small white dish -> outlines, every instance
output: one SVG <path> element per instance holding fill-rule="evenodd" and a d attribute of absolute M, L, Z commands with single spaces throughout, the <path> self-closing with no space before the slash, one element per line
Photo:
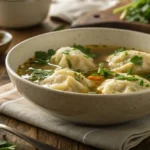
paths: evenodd
<path fill-rule="evenodd" d="M 101 125 L 105 125 L 121 123 L 136 119 L 144 116 L 150 114 L 150 89 L 138 92 L 131 93 L 125 94 L 112 94 L 108 95 L 92 94 L 70 93 L 72 92 L 59 91 L 42 87 L 24 79 L 19 76 L 16 72 L 18 67 L 34 55 L 35 52 L 39 50 L 46 51 L 51 48 L 56 49 L 66 46 L 70 46 L 74 44 L 87 45 L 102 45 L 119 46 L 131 48 L 140 49 L 150 52 L 150 35 L 142 33 L 124 30 L 101 28 L 83 28 L 81 29 L 77 29 L 67 30 L 44 34 L 27 40 L 19 44 L 12 49 L 7 56 L 6 60 L 6 64 L 7 70 L 11 80 L 16 86 L 19 92 L 26 98 L 37 105 L 45 111 L 54 115 L 60 118 L 75 122 L 84 124 Z"/>
<path fill-rule="evenodd" d="M 13 37 L 12 36 L 11 34 L 5 31 L 0 30 L 0 54 L 4 53 L 8 48 L 11 42 Z"/>
<path fill-rule="evenodd" d="M 0 26 L 10 28 L 19 28 L 31 26 L 41 23 L 44 20 L 48 13 L 50 5 L 51 0 L 0 0 Z"/>

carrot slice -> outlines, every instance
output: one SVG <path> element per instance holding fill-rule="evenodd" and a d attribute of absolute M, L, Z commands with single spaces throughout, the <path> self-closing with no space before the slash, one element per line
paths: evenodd
<path fill-rule="evenodd" d="M 104 77 L 102 76 L 88 76 L 89 81 L 90 80 L 97 81 L 103 81 L 104 79 Z"/>

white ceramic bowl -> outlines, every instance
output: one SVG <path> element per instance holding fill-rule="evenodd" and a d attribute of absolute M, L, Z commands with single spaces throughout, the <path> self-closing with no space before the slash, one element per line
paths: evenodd
<path fill-rule="evenodd" d="M 40 23 L 44 20 L 48 13 L 51 0 L 0 0 L 0 26 L 5 27 L 14 28 L 18 28 L 32 26 Z"/>
<path fill-rule="evenodd" d="M 146 90 L 141 92 L 137 92 L 128 94 L 104 95 L 94 95 L 64 92 L 45 88 L 30 82 L 22 78 L 15 73 L 19 65 L 34 55 L 35 51 L 41 50 L 46 51 L 51 48 L 57 49 L 63 46 L 70 46 L 74 44 L 74 43 L 84 45 L 90 44 L 111 45 L 128 47 L 138 49 L 146 50 L 150 52 L 150 35 L 131 31 L 113 29 L 101 28 L 89 28 L 83 29 L 79 29 L 67 30 L 50 33 L 45 34 L 29 39 L 19 44 L 12 49 L 7 56 L 6 61 L 6 66 L 11 80 L 16 86 L 20 93 L 29 100 L 41 107 L 45 111 L 54 115 L 60 118 L 79 123 L 87 124 L 100 125 L 113 124 L 125 122 L 150 114 L 150 90 Z"/>

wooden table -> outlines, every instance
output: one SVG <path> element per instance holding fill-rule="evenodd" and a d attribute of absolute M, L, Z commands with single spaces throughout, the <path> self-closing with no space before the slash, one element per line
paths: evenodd
<path fill-rule="evenodd" d="M 88 146 L 64 137 L 38 128 L 25 123 L 14 119 L 4 115 L 0 114 L 0 123 L 3 123 L 15 128 L 20 131 L 27 135 L 32 137 L 40 141 L 44 142 L 60 149 L 69 150 L 92 150 L 97 149 L 89 146 Z M 6 53 L 15 45 L 20 42 L 28 38 L 44 33 L 52 31 L 53 29 L 57 27 L 60 23 L 52 22 L 48 17 L 43 23 L 43 24 L 33 27 L 24 29 L 16 29 L 18 30 L 10 29 L 3 29 L 9 32 L 13 35 L 13 40 L 10 46 L 10 47 Z M 1 130 L 0 131 L 0 139 L 1 139 L 5 138 L 14 143 L 16 143 L 17 147 L 17 150 L 32 150 L 36 149 L 29 144 L 13 135 Z M 4 62 L 6 54 L 0 57 L 0 85 L 3 85 L 10 82 L 9 78 L 6 71 Z M 131 150 L 150 150 L 150 138 L 142 142 L 141 144 Z"/>

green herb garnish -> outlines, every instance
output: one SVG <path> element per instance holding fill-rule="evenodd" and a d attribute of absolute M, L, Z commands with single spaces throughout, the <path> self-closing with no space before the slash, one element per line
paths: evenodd
<path fill-rule="evenodd" d="M 102 63 L 100 64 L 99 65 L 98 72 L 97 73 L 102 76 L 104 76 L 104 78 L 109 78 L 107 77 L 111 76 L 115 74 L 110 70 L 106 68 L 104 68 Z"/>
<path fill-rule="evenodd" d="M 120 17 L 121 20 L 125 19 L 132 22 L 136 22 L 135 21 L 143 23 L 149 23 L 150 19 L 150 0 L 135 0 L 130 3 L 124 6 L 122 6 L 118 8 L 117 7 L 114 11 L 114 13 L 117 13 L 122 12 L 121 16 Z"/>
<path fill-rule="evenodd" d="M 126 50 L 125 55 L 128 56 L 128 52 Z"/>
<path fill-rule="evenodd" d="M 88 55 L 84 55 L 84 57 L 89 58 L 89 56 Z"/>
<path fill-rule="evenodd" d="M 114 55 L 116 55 L 121 52 L 125 51 L 125 48 L 121 48 L 117 49 L 114 53 Z"/>
<path fill-rule="evenodd" d="M 93 53 L 91 53 L 91 49 L 86 47 L 82 47 L 84 46 L 74 44 L 72 47 L 76 50 L 77 48 L 79 50 L 89 57 L 94 58 L 98 57 L 97 56 L 97 54 Z"/>
<path fill-rule="evenodd" d="M 7 141 L 0 141 L 0 150 L 15 150 L 16 148 L 16 146 L 14 144 L 10 143 Z"/>
<path fill-rule="evenodd" d="M 127 76 L 118 74 L 115 74 L 115 79 L 120 80 L 126 80 L 131 81 L 135 81 L 140 80 L 134 76 L 135 75 L 131 76 Z"/>
<path fill-rule="evenodd" d="M 132 73 L 133 67 L 132 67 L 127 71 L 127 75 L 131 75 Z"/>
<path fill-rule="evenodd" d="M 143 58 L 141 56 L 135 55 L 137 56 L 132 57 L 130 61 L 134 64 L 137 65 L 142 65 L 143 61 Z"/>
<path fill-rule="evenodd" d="M 31 62 L 38 64 L 45 65 L 43 64 L 48 64 L 50 60 L 50 59 L 55 53 L 56 52 L 52 49 L 48 50 L 48 52 L 39 51 L 35 52 L 35 59 Z"/>
<path fill-rule="evenodd" d="M 97 92 L 89 92 L 89 94 L 97 94 Z"/>
<path fill-rule="evenodd" d="M 65 59 L 67 60 L 68 67 L 71 68 L 72 68 L 72 65 L 70 60 L 69 59 Z"/>
<path fill-rule="evenodd" d="M 28 78 L 30 81 L 43 80 L 50 75 L 51 75 L 55 72 L 52 70 L 46 70 L 38 69 L 30 67 L 28 70 L 30 73 L 31 71 L 30 77 Z"/>
<path fill-rule="evenodd" d="M 75 78 L 76 79 L 79 81 L 83 79 L 82 73 L 80 72 L 74 72 Z"/>
<path fill-rule="evenodd" d="M 144 85 L 144 81 L 142 79 L 140 82 L 141 87 L 142 86 Z"/>
<path fill-rule="evenodd" d="M 61 53 L 64 54 L 69 55 L 71 53 L 67 51 Z"/>

